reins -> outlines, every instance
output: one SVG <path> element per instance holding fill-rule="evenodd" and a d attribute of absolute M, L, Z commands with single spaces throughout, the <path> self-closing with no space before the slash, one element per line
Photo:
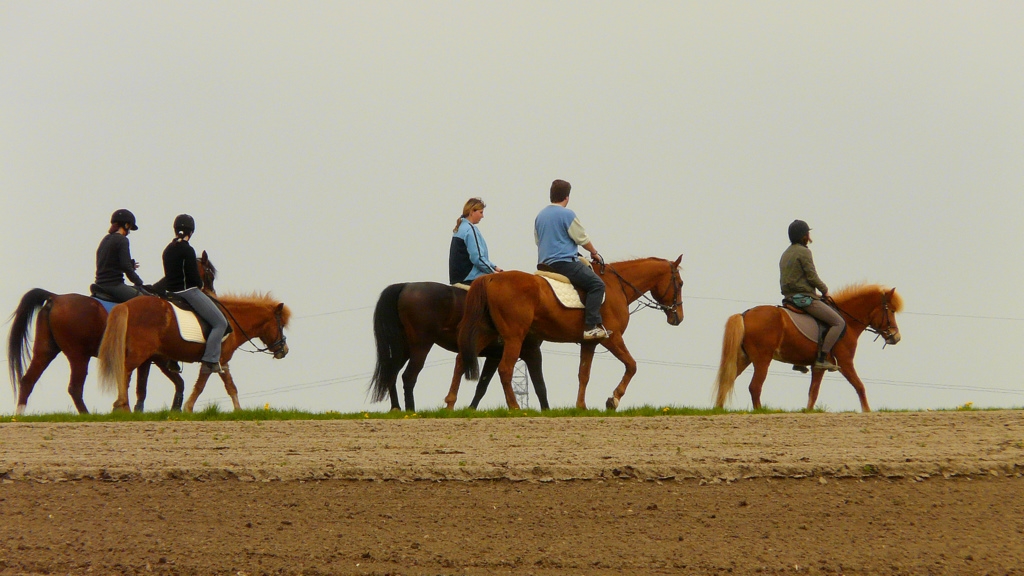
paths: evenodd
<path fill-rule="evenodd" d="M 866 322 L 851 314 L 847 311 L 840 307 L 836 301 L 830 297 L 829 300 L 834 308 L 851 319 L 865 326 L 865 331 L 876 334 L 874 341 L 877 341 L 878 337 L 883 337 L 883 349 L 888 343 L 889 336 L 882 331 L 871 326 L 869 322 Z M 891 328 L 890 312 L 888 298 L 887 294 L 883 291 L 882 296 L 882 307 L 886 326 L 884 330 Z"/>
<path fill-rule="evenodd" d="M 662 304 L 639 289 L 629 281 L 622 276 L 611 264 L 601 266 L 608 269 L 624 284 L 634 290 L 637 295 L 636 303 L 637 307 L 629 313 L 631 315 L 643 308 L 653 308 L 668 313 L 675 313 L 674 309 L 682 303 L 681 291 L 682 285 L 682 280 L 677 284 L 675 279 L 675 275 L 670 273 L 676 294 L 672 305 L 666 305 Z M 622 288 L 623 292 L 627 299 L 630 299 L 623 286 Z"/>
<path fill-rule="evenodd" d="M 286 343 L 286 337 L 283 331 L 283 323 L 280 312 L 276 310 L 274 314 L 278 327 L 280 338 L 269 346 L 262 348 L 253 341 L 253 337 L 248 334 L 230 311 L 219 299 L 211 298 L 227 315 L 231 319 L 248 342 L 253 345 L 256 350 L 251 351 L 242 349 L 240 346 L 238 350 L 252 354 L 259 353 L 276 354 Z"/>

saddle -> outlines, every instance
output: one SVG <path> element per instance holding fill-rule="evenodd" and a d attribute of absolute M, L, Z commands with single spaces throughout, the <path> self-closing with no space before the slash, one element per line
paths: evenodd
<path fill-rule="evenodd" d="M 148 295 L 160 298 L 168 302 L 174 311 L 180 334 L 183 340 L 196 343 L 205 343 L 212 328 L 210 324 L 199 316 L 188 302 L 176 294 L 165 289 L 160 281 L 154 285 L 142 285 L 144 295 Z M 109 313 L 118 303 L 98 285 L 94 284 L 90 286 L 90 295 L 99 301 Z M 224 335 L 225 339 L 233 332 L 230 321 Z"/>
<path fill-rule="evenodd" d="M 552 289 L 553 292 L 560 303 L 567 308 L 580 309 L 584 309 L 585 305 L 583 299 L 586 293 L 576 288 L 565 275 L 559 274 L 553 271 L 551 267 L 542 263 L 538 263 L 536 275 L 545 279 Z"/>
<path fill-rule="evenodd" d="M 803 309 L 799 308 L 790 298 L 784 298 L 779 308 L 783 309 L 789 316 L 800 333 L 811 341 L 816 343 L 820 353 L 824 338 L 829 329 L 829 326 L 810 315 Z M 805 366 L 794 365 L 793 369 L 807 374 L 808 370 Z"/>

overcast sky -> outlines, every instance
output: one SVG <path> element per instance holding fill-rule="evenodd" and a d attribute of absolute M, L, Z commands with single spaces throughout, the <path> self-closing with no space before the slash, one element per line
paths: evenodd
<path fill-rule="evenodd" d="M 734 312 L 779 299 L 778 262 L 794 217 L 811 223 L 818 272 L 832 289 L 864 280 L 896 287 L 906 301 L 900 345 L 886 348 L 863 335 L 856 360 L 873 408 L 1023 407 L 1020 346 L 1024 339 L 1021 248 L 1024 234 L 1024 3 L 1016 2 L 515 2 L 0 2 L 0 268 L 0 309 L 11 312 L 28 289 L 86 293 L 94 275 L 95 251 L 115 208 L 134 211 L 141 229 L 129 238 L 144 281 L 157 281 L 174 216 L 186 211 L 198 221 L 192 245 L 208 252 L 220 270 L 219 292 L 269 291 L 293 309 L 287 359 L 237 354 L 231 364 L 243 406 L 294 407 L 317 411 L 387 410 L 388 403 L 369 404 L 365 390 L 373 367 L 372 307 L 384 286 L 403 281 L 446 281 L 451 229 L 467 197 L 482 196 L 488 205 L 481 227 L 495 263 L 506 269 L 533 269 L 536 257 L 531 225 L 555 177 L 573 183 L 571 204 L 599 249 L 610 261 L 646 256 L 683 257 L 685 322 L 672 328 L 658 311 L 635 314 L 624 341 L 641 364 L 622 404 L 709 407 L 725 319 Z M 576 398 L 577 345 L 544 344 L 551 405 L 571 406 Z M 71 411 L 67 363 L 60 357 L 43 376 L 28 404 L 29 412 Z M 805 405 L 809 379 L 775 363 L 761 397 L 768 406 L 795 409 Z M 416 391 L 419 408 L 439 407 L 447 390 L 455 354 L 434 349 Z M 587 401 L 600 408 L 622 374 L 622 365 L 607 353 L 596 359 Z M 858 409 L 856 393 L 839 375 L 828 375 L 818 405 L 834 411 Z M 114 397 L 98 392 L 95 361 L 85 392 L 91 410 L 108 412 Z M 148 408 L 169 406 L 172 386 L 154 373 Z M 199 402 L 231 407 L 222 386 L 212 380 Z M 732 408 L 749 408 L 749 370 L 740 376 Z M 501 406 L 504 397 L 494 385 L 483 405 Z M 0 393 L 0 413 L 14 412 L 13 396 Z M 464 384 L 460 407 L 472 398 L 471 384 Z M 189 387 L 199 369 L 185 366 Z"/>

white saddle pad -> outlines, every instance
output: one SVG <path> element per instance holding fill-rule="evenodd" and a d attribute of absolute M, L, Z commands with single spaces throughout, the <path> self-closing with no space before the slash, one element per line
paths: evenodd
<path fill-rule="evenodd" d="M 470 286 L 466 284 L 462 283 L 456 283 L 451 285 L 454 287 L 467 291 L 470 289 Z"/>
<path fill-rule="evenodd" d="M 566 276 L 554 273 L 543 271 L 539 271 L 534 274 L 545 279 L 551 287 L 556 297 L 562 305 L 568 308 L 583 309 L 585 306 L 580 297 L 578 290 L 569 282 Z"/>
<path fill-rule="evenodd" d="M 184 341 L 196 343 L 205 343 L 206 339 L 203 335 L 199 321 L 194 312 L 189 311 L 182 309 L 171 303 L 179 329 L 179 334 Z M 224 335 L 225 340 L 229 335 Z"/>
<path fill-rule="evenodd" d="M 785 307 L 781 307 L 789 316 L 799 331 L 806 337 L 813 342 L 817 343 L 819 335 L 819 328 L 817 320 L 808 314 L 800 314 L 792 311 Z"/>

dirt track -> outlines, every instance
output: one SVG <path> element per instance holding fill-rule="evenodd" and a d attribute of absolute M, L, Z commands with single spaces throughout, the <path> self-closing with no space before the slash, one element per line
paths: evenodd
<path fill-rule="evenodd" d="M 659 573 L 1024 574 L 1024 413 L 1003 412 L 747 415 L 707 417 L 200 423 L 6 424 L 0 428 L 0 573 L 101 573 L 582 574 Z"/>

